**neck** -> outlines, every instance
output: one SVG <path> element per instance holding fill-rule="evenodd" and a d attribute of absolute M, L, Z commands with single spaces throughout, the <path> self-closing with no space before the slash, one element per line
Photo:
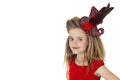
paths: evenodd
<path fill-rule="evenodd" d="M 85 65 L 87 61 L 86 56 L 85 58 L 85 53 L 78 53 L 76 59 L 75 60 L 77 64 L 81 65 Z"/>
<path fill-rule="evenodd" d="M 76 60 L 81 61 L 85 61 L 85 53 L 78 53 L 76 59 Z"/>

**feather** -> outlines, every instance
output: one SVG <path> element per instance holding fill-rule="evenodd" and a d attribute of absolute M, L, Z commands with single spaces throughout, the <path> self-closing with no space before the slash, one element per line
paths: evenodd
<path fill-rule="evenodd" d="M 101 23 L 102 23 L 102 22 L 106 15 L 107 15 L 112 11 L 114 7 L 110 7 L 110 4 L 108 4 L 107 7 L 104 7 L 100 10 L 99 10 L 97 14 L 94 15 L 96 16 L 92 16 L 89 21 L 90 21 L 90 23 L 96 26 L 97 25 Z"/>

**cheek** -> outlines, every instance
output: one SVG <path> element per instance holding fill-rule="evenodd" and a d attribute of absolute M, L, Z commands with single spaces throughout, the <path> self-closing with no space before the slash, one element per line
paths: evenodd
<path fill-rule="evenodd" d="M 73 44 L 70 42 L 69 43 L 69 47 L 71 48 Z"/>
<path fill-rule="evenodd" d="M 88 44 L 87 42 L 82 42 L 80 45 L 81 48 L 87 48 Z"/>
<path fill-rule="evenodd" d="M 72 51 L 74 49 L 72 48 L 74 45 L 74 43 L 73 42 L 69 42 L 69 46 Z"/>

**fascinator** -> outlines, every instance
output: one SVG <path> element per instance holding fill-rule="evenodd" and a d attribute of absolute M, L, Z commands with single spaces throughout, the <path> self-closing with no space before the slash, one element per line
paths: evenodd
<path fill-rule="evenodd" d="M 114 7 L 110 7 L 110 5 L 109 3 L 106 7 L 102 7 L 99 11 L 93 6 L 91 9 L 91 11 L 89 17 L 83 16 L 79 21 L 79 23 L 82 29 L 88 34 L 94 37 L 99 36 L 104 33 L 104 29 L 103 28 L 99 28 L 98 30 L 97 25 L 101 24 L 103 21 L 103 20 L 107 14 L 108 14 L 112 11 Z"/>

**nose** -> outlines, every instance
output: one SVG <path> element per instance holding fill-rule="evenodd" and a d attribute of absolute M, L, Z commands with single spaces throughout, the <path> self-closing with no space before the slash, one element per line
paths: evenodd
<path fill-rule="evenodd" d="M 78 44 L 77 40 L 74 40 L 73 43 L 74 46 L 77 46 Z"/>

